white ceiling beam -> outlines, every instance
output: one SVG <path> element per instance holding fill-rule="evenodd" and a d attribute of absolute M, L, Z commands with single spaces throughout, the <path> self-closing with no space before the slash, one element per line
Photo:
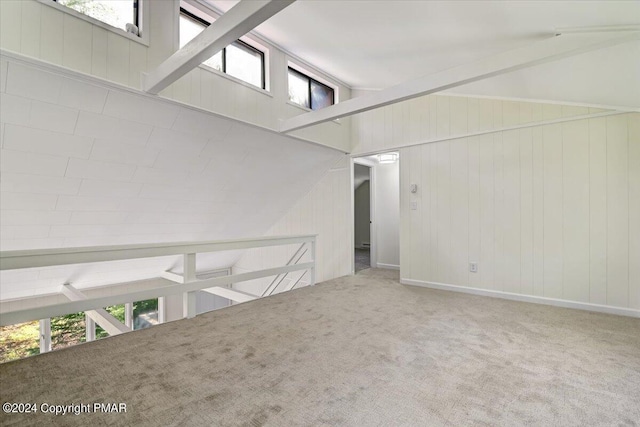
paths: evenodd
<path fill-rule="evenodd" d="M 221 287 L 214 287 L 210 288 L 206 288 L 201 290 L 233 301 L 239 303 L 251 301 L 260 298 L 256 295 L 254 295 L 240 291 Z"/>
<path fill-rule="evenodd" d="M 197 36 L 143 78 L 143 87 L 146 92 L 156 94 L 221 50 L 294 2 L 296 0 L 243 0 L 221 16 Z"/>
<path fill-rule="evenodd" d="M 640 31 L 630 31 L 617 32 L 606 31 L 563 34 L 540 41 L 531 45 L 494 55 L 471 63 L 458 66 L 391 87 L 372 94 L 347 100 L 323 109 L 302 114 L 283 121 L 280 127 L 280 132 L 289 132 L 389 105 L 395 103 L 438 92 L 477 81 L 541 64 L 558 60 L 590 51 L 640 39 Z"/>
<path fill-rule="evenodd" d="M 131 331 L 131 328 L 123 324 L 104 309 L 97 309 L 95 310 L 91 310 L 85 311 L 85 314 L 93 320 L 97 324 L 103 328 L 110 336 L 112 336 Z M 80 301 L 88 299 L 83 293 L 69 284 L 67 284 L 62 286 L 62 293 L 71 301 Z"/>

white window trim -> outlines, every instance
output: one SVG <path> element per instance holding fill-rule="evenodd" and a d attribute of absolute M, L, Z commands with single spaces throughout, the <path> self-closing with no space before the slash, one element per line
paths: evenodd
<path fill-rule="evenodd" d="M 351 86 L 337 78 L 326 73 L 315 66 L 300 58 L 275 42 L 253 31 L 245 36 L 250 40 L 249 44 L 255 43 L 259 46 L 265 46 L 265 56 L 272 48 L 280 53 L 284 54 L 286 59 L 303 70 L 314 70 L 308 73 L 311 77 L 318 77 L 317 80 L 333 88 L 336 96 L 335 103 L 340 103 L 340 91 L 338 89 L 342 87 L 351 90 Z M 178 0 L 180 6 L 192 12 L 198 14 L 193 10 L 203 12 L 210 16 L 217 17 L 221 16 L 221 12 L 214 7 L 206 3 L 202 0 Z M 178 36 L 176 34 L 176 42 L 175 49 L 179 47 Z M 268 77 L 271 67 L 267 66 L 265 71 Z M 267 59 L 266 66 L 271 63 Z M 179 13 L 175 19 L 178 19 Z"/>
<path fill-rule="evenodd" d="M 254 89 L 259 92 L 273 97 L 270 89 L 271 85 L 270 72 L 270 48 L 249 34 L 239 38 L 239 39 L 263 53 L 264 67 L 264 89 L 228 74 L 203 64 L 200 64 L 200 68 L 209 71 L 226 78 L 232 81 Z M 191 13 L 211 23 L 212 23 L 221 16 L 215 11 L 204 4 L 196 0 L 180 0 L 179 6 Z M 179 49 L 179 24 L 177 25 L 175 48 Z M 178 12 L 178 21 L 181 14 Z"/>
<path fill-rule="evenodd" d="M 149 0 L 138 0 L 138 11 L 139 15 L 138 19 L 140 36 L 129 33 L 122 29 L 114 27 L 106 23 L 77 11 L 73 9 L 58 3 L 52 0 L 37 0 L 38 2 L 70 15 L 94 25 L 98 26 L 111 32 L 148 47 L 149 45 L 149 35 L 147 19 L 149 15 Z"/>
<path fill-rule="evenodd" d="M 254 85 L 238 78 L 229 74 L 223 72 L 209 66 L 203 63 L 197 67 L 204 71 L 209 72 L 215 75 L 229 80 L 233 82 L 254 90 L 262 94 L 273 98 L 273 94 L 267 90 Z"/>
<path fill-rule="evenodd" d="M 315 111 L 309 108 L 293 102 L 289 100 L 287 100 L 286 103 L 287 104 L 293 107 L 295 107 L 302 110 L 306 112 L 310 112 Z M 341 125 L 341 119 L 335 119 L 330 122 Z"/>
<path fill-rule="evenodd" d="M 333 89 L 334 93 L 334 106 L 340 102 L 339 90 L 339 86 L 337 84 L 318 74 L 306 67 L 288 58 L 287 63 L 286 75 L 287 87 L 288 92 L 288 69 L 289 67 L 308 77 L 309 77 Z M 313 111 L 311 109 L 301 105 L 294 103 L 290 101 L 287 92 L 286 97 L 288 103 L 296 106 L 304 110 Z M 337 120 L 333 122 L 339 123 Z"/>
<path fill-rule="evenodd" d="M 297 62 L 289 59 L 287 61 L 287 89 L 289 86 L 289 67 L 304 75 L 313 79 L 333 89 L 333 105 L 340 103 L 340 87 L 335 83 L 329 80 L 325 77 L 316 73 L 305 66 L 301 65 Z M 306 108 L 301 105 L 298 107 Z"/>

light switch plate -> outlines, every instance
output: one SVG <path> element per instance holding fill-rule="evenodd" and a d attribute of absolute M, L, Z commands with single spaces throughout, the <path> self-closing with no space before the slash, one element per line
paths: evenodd
<path fill-rule="evenodd" d="M 410 205 L 411 206 L 411 210 L 417 210 L 417 201 L 412 201 Z"/>

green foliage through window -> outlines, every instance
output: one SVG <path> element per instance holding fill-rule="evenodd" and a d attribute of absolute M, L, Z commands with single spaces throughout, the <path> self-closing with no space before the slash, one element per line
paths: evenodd
<path fill-rule="evenodd" d="M 33 355 L 39 354 L 39 321 L 33 321 L 25 323 L 0 327 L 0 363 L 23 358 Z M 51 332 L 52 350 L 72 346 L 86 341 L 86 324 L 84 312 L 80 312 L 51 318 Z M 149 322 L 148 318 L 157 319 L 158 299 L 133 302 L 133 312 L 134 326 L 138 324 L 147 327 L 154 323 Z M 106 311 L 123 323 L 125 322 L 125 304 L 106 307 Z M 96 324 L 96 339 L 108 337 L 108 333 Z"/>
<path fill-rule="evenodd" d="M 137 0 L 54 0 L 60 4 L 75 10 L 80 13 L 98 20 L 114 27 L 126 30 L 126 24 L 131 23 L 137 25 Z"/>

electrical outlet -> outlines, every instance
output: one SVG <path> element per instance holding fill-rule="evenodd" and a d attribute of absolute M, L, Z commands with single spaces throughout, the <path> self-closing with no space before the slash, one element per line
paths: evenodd
<path fill-rule="evenodd" d="M 477 271 L 478 273 L 478 263 L 476 262 L 472 262 L 471 264 L 470 262 L 469 268 L 470 272 L 476 273 Z"/>

